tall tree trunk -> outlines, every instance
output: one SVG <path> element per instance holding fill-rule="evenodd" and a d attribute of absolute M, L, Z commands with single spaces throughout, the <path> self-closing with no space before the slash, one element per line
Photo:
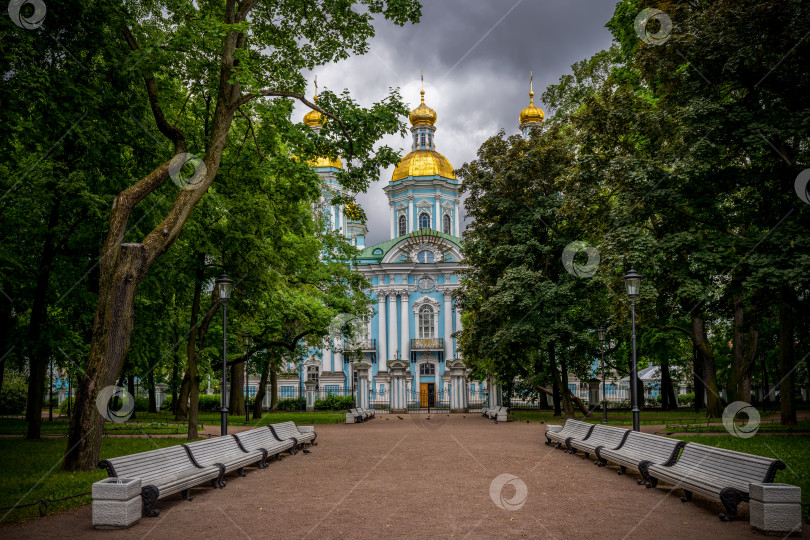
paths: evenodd
<path fill-rule="evenodd" d="M 155 386 L 155 382 L 153 370 L 153 366 L 151 366 L 147 374 L 148 396 L 148 413 L 157 413 L 156 392 Z"/>
<path fill-rule="evenodd" d="M 127 389 L 130 395 L 132 395 L 137 401 L 137 394 L 136 390 L 134 370 L 134 366 L 130 366 L 130 372 L 127 377 L 128 385 Z M 134 420 L 136 417 L 136 411 L 134 407 L 129 418 Z"/>
<path fill-rule="evenodd" d="M 757 348 L 759 316 L 757 308 L 752 308 L 750 320 L 746 321 L 742 293 L 737 293 L 733 299 L 733 352 L 730 389 L 733 388 L 733 399 L 750 403 L 751 399 L 751 383 L 755 362 Z"/>
<path fill-rule="evenodd" d="M 31 439 L 39 439 L 41 434 L 41 422 L 43 394 L 48 362 L 50 356 L 49 339 L 42 339 L 41 333 L 47 322 L 48 293 L 51 271 L 56 252 L 54 236 L 54 229 L 58 225 L 61 197 L 55 197 L 48 219 L 48 228 L 45 235 L 37 276 L 28 332 L 29 354 L 29 378 L 26 413 L 26 419 L 28 423 L 26 438 Z"/>
<path fill-rule="evenodd" d="M 788 426 L 797 426 L 797 421 L 794 394 L 795 388 L 794 328 L 793 303 L 795 296 L 792 290 L 788 287 L 783 287 L 781 293 L 781 299 L 779 311 L 779 364 L 781 381 L 779 385 L 781 408 L 781 424 Z"/>
<path fill-rule="evenodd" d="M 705 386 L 707 399 L 706 414 L 708 418 L 718 418 L 722 416 L 723 407 L 723 403 L 719 393 L 716 377 L 716 367 L 713 352 L 709 343 L 706 337 L 704 322 L 702 316 L 692 314 L 692 334 L 693 342 L 701 357 L 701 361 L 703 368 L 703 381 Z"/>
<path fill-rule="evenodd" d="M 561 397 L 562 407 L 567 418 L 573 418 L 574 414 L 570 390 L 568 386 L 568 375 L 567 364 L 564 355 L 560 359 L 560 365 L 558 370 L 556 370 L 556 382 L 558 386 Z M 548 353 L 550 362 L 556 367 L 556 354 L 554 344 L 550 343 L 548 346 Z"/>
<path fill-rule="evenodd" d="M 184 421 L 188 418 L 190 391 L 190 383 L 189 370 L 184 375 L 181 383 L 177 406 L 175 407 L 176 411 L 175 416 L 175 421 Z M 193 359 L 189 358 L 190 362 Z"/>
<path fill-rule="evenodd" d="M 229 415 L 244 417 L 245 413 L 244 376 L 244 363 L 239 363 L 231 366 L 229 401 L 230 401 L 229 410 Z"/>
<path fill-rule="evenodd" d="M 277 409 L 279 396 L 278 395 L 278 365 L 271 360 L 272 364 L 270 374 L 270 387 L 271 397 L 270 412 L 276 412 Z"/>
<path fill-rule="evenodd" d="M 262 418 L 262 405 L 265 399 L 266 391 L 270 369 L 270 359 L 265 357 L 261 370 L 261 376 L 254 403 L 253 414 L 253 419 L 258 419 Z"/>
<path fill-rule="evenodd" d="M 677 408 L 677 398 L 672 380 L 671 373 L 668 360 L 663 360 L 661 364 L 661 381 L 662 403 L 662 410 L 671 410 Z"/>
<path fill-rule="evenodd" d="M 693 389 L 695 397 L 694 401 L 694 405 L 696 412 L 705 407 L 705 387 L 703 381 L 703 367 L 702 356 L 699 352 L 697 347 L 693 344 Z"/>

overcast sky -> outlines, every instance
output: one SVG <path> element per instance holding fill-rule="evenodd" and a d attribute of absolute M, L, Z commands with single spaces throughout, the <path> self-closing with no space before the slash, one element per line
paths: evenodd
<path fill-rule="evenodd" d="M 355 100 L 366 106 L 385 97 L 389 87 L 399 87 L 403 98 L 413 108 L 419 104 L 420 70 L 424 70 L 426 103 L 438 113 L 435 147 L 456 168 L 475 159 L 476 151 L 485 140 L 504 128 L 508 134 L 517 133 L 519 112 L 528 105 L 529 71 L 534 70 L 535 104 L 546 109 L 539 99 L 546 86 L 556 83 L 561 75 L 569 72 L 572 64 L 610 46 L 611 36 L 605 25 L 613 13 L 616 0 L 422 0 L 422 16 L 420 24 L 401 27 L 380 22 L 368 54 L 315 70 L 319 85 L 338 93 L 347 88 Z M 391 180 L 392 168 L 381 171 L 380 180 L 371 184 L 369 191 L 357 197 L 368 216 L 366 246 L 390 239 L 389 208 L 382 188 Z M 383 139 L 384 143 L 405 153 L 410 152 L 410 140 L 395 136 Z M 301 116 L 307 111 L 299 105 L 294 115 Z"/>

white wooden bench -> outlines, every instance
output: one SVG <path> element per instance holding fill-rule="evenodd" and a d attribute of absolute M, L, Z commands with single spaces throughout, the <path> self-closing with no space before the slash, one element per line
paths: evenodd
<path fill-rule="evenodd" d="M 374 418 L 375 414 L 373 410 L 370 410 L 362 408 L 358 408 L 357 410 L 363 414 L 368 418 Z"/>
<path fill-rule="evenodd" d="M 620 446 L 629 435 L 630 430 L 622 428 L 606 425 L 596 424 L 590 435 L 586 439 L 570 438 L 566 440 L 566 445 L 570 453 L 575 453 L 581 450 L 584 454 L 584 459 L 589 459 L 591 453 L 595 453 L 596 449 L 601 447 L 614 448 Z"/>
<path fill-rule="evenodd" d="M 225 467 L 225 474 L 235 470 L 239 476 L 245 477 L 244 467 L 253 464 L 262 469 L 267 454 L 261 450 L 243 451 L 236 439 L 229 436 L 220 436 L 195 442 L 184 444 L 194 465 L 201 467 L 220 464 Z M 220 477 L 221 488 L 225 486 L 225 481 Z"/>
<path fill-rule="evenodd" d="M 597 457 L 597 466 L 604 467 L 610 461 L 620 466 L 619 474 L 625 474 L 628 468 L 641 472 L 642 476 L 637 482 L 646 484 L 650 481 L 646 476 L 646 468 L 648 464 L 665 465 L 675 463 L 681 449 L 685 443 L 678 440 L 646 433 L 634 431 L 630 431 L 623 443 L 613 448 L 606 445 L 595 449 L 595 453 Z"/>
<path fill-rule="evenodd" d="M 749 502 L 749 484 L 754 483 L 773 483 L 777 470 L 785 469 L 786 465 L 781 460 L 712 447 L 695 443 L 686 443 L 680 457 L 674 464 L 664 465 L 649 464 L 645 469 L 650 480 L 647 487 L 655 487 L 661 479 L 673 486 L 684 490 L 683 502 L 691 501 L 693 493 L 697 493 L 705 497 L 721 501 L 726 511 L 718 515 L 722 521 L 730 521 L 735 518 L 739 502 Z"/>
<path fill-rule="evenodd" d="M 346 413 L 345 417 L 345 421 L 347 424 L 358 423 L 365 421 L 365 417 L 355 409 L 350 409 L 348 413 Z"/>
<path fill-rule="evenodd" d="M 556 448 L 560 448 L 561 444 L 566 444 L 567 439 L 572 438 L 576 438 L 582 440 L 586 439 L 594 428 L 595 425 L 572 419 L 568 419 L 564 425 L 562 430 L 556 431 L 547 430 L 544 435 L 547 439 L 546 446 L 556 442 Z"/>
<path fill-rule="evenodd" d="M 265 467 L 268 457 L 273 456 L 278 461 L 280 458 L 279 454 L 285 451 L 289 451 L 293 446 L 292 440 L 282 441 L 278 441 L 271 431 L 265 427 L 261 427 L 232 435 L 237 441 L 242 449 L 247 452 L 259 450 L 265 452 Z"/>
<path fill-rule="evenodd" d="M 312 426 L 301 426 L 300 429 L 291 421 L 273 424 L 268 426 L 274 436 L 280 441 L 292 440 L 294 449 L 296 454 L 299 445 L 305 454 L 309 453 L 305 446 L 309 443 L 313 446 L 318 446 L 315 440 L 317 436 Z"/>
<path fill-rule="evenodd" d="M 494 420 L 496 424 L 500 421 L 506 422 L 508 419 L 509 407 L 497 407 L 491 410 L 490 409 L 489 417 Z"/>
<path fill-rule="evenodd" d="M 136 478 L 141 480 L 141 495 L 144 513 L 149 517 L 156 517 L 160 511 L 152 508 L 157 500 L 179 492 L 184 500 L 193 500 L 189 493 L 189 489 L 209 481 L 214 488 L 222 487 L 219 483 L 225 472 L 224 466 L 220 464 L 197 466 L 193 463 L 185 446 L 179 445 L 99 461 L 99 468 L 105 468 L 110 477 L 125 478 Z"/>
<path fill-rule="evenodd" d="M 370 415 L 367 413 L 358 408 L 353 408 L 349 410 L 351 414 L 352 414 L 362 419 L 361 421 L 366 421 L 364 420 L 369 419 Z"/>

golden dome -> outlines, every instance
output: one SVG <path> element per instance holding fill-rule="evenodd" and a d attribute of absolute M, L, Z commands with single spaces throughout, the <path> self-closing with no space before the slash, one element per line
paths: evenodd
<path fill-rule="evenodd" d="M 520 124 L 543 122 L 544 118 L 544 112 L 539 108 L 534 105 L 533 100 L 534 93 L 532 90 L 530 93 L 530 103 L 528 107 L 523 110 L 520 114 Z"/>
<path fill-rule="evenodd" d="M 340 158 L 332 159 L 324 157 L 319 157 L 314 160 L 308 162 L 309 167 L 333 167 L 339 169 L 343 169 L 342 164 Z"/>
<path fill-rule="evenodd" d="M 456 177 L 453 171 L 453 167 L 443 155 L 433 150 L 418 150 L 405 155 L 395 170 L 392 177 L 392 181 L 401 180 L 410 176 L 433 176 L 437 175 L 454 180 Z"/>
<path fill-rule="evenodd" d="M 326 119 L 319 111 L 313 109 L 303 116 L 303 121 L 307 126 L 319 128 L 325 123 Z M 317 95 L 315 95 L 313 99 L 313 103 L 317 103 Z"/>
<path fill-rule="evenodd" d="M 421 89 L 421 104 L 411 112 L 409 117 L 410 121 L 413 126 L 422 125 L 428 125 L 433 126 L 437 119 L 437 115 L 435 111 L 429 107 L 425 105 L 424 98 L 425 91 Z"/>
<path fill-rule="evenodd" d="M 348 202 L 345 207 L 345 214 L 348 219 L 354 221 L 360 221 L 362 217 L 362 214 L 358 205 L 353 202 Z"/>

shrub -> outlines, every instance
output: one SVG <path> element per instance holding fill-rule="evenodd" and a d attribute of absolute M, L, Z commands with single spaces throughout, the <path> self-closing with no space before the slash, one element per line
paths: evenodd
<path fill-rule="evenodd" d="M 0 414 L 21 414 L 25 411 L 27 403 L 27 383 L 25 377 L 22 373 L 11 370 L 5 370 L 4 375 L 3 386 L 0 392 Z"/>
<path fill-rule="evenodd" d="M 70 402 L 71 412 L 75 409 L 75 398 L 72 397 L 67 399 L 63 400 L 62 404 L 60 405 L 59 410 L 62 415 L 68 415 L 68 402 Z"/>
<path fill-rule="evenodd" d="M 172 397 L 171 395 L 167 395 L 164 399 L 164 400 L 160 408 L 160 411 L 172 411 L 173 409 L 173 402 Z"/>
<path fill-rule="evenodd" d="M 221 406 L 221 396 L 218 394 L 214 394 L 208 395 L 202 394 L 204 395 L 200 395 L 198 401 L 199 411 L 204 412 L 216 412 L 220 410 Z"/>
<path fill-rule="evenodd" d="M 682 394 L 678 394 L 677 398 L 679 406 L 690 407 L 694 404 L 695 396 L 694 392 L 691 393 Z"/>
<path fill-rule="evenodd" d="M 300 410 L 305 409 L 306 402 L 304 396 L 299 398 L 291 398 L 279 399 L 277 403 L 277 410 L 282 411 L 289 411 Z"/>
<path fill-rule="evenodd" d="M 342 410 L 354 407 L 354 396 L 327 395 L 324 398 L 316 399 L 314 406 L 315 410 Z"/>

